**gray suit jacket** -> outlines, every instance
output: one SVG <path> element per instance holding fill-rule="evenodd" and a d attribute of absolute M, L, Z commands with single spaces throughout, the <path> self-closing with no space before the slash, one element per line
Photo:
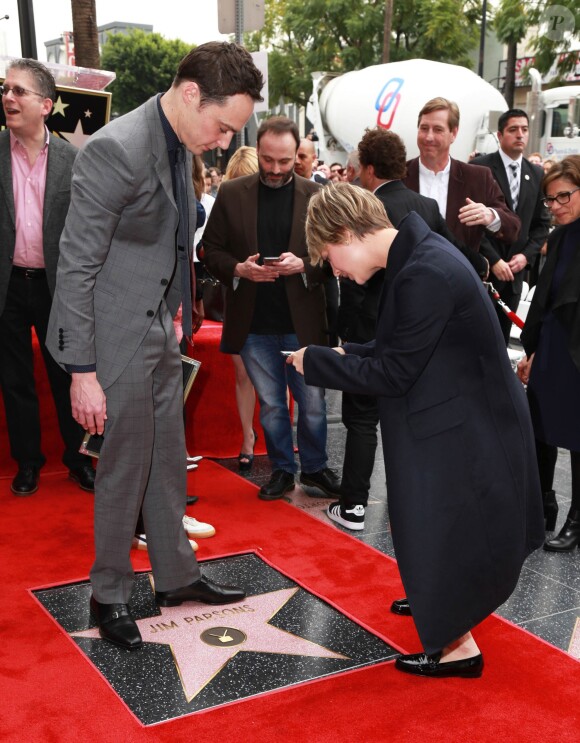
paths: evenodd
<path fill-rule="evenodd" d="M 51 136 L 49 145 L 43 214 L 43 250 L 49 290 L 54 293 L 59 252 L 59 242 L 64 225 L 70 201 L 70 192 L 71 170 L 78 150 L 69 143 L 55 136 Z M 13 263 L 15 239 L 15 211 L 13 189 L 9 130 L 0 131 L 0 315 L 3 312 Z"/>
<path fill-rule="evenodd" d="M 164 296 L 171 314 L 175 314 L 181 301 L 180 271 L 176 263 L 176 233 L 178 222 L 165 136 L 154 97 L 132 112 L 110 123 L 92 136 L 77 157 L 73 171 L 71 205 L 61 241 L 56 290 L 48 329 L 47 346 L 60 365 L 96 365 L 97 377 L 104 390 L 111 385 L 122 372 L 147 334 Z M 192 246 L 196 224 L 195 201 L 192 180 L 188 179 L 190 246 Z M 188 152 L 188 166 L 191 170 L 191 156 Z"/>

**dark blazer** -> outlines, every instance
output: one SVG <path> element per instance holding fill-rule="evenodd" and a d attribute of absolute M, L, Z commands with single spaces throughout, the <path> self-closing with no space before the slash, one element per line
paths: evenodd
<path fill-rule="evenodd" d="M 72 166 L 78 150 L 66 141 L 55 136 L 51 136 L 49 144 L 43 213 L 43 250 L 47 280 L 50 292 L 54 294 L 57 266 L 59 255 L 59 242 L 64 226 L 70 202 L 70 187 Z M 10 143 L 10 134 L 8 129 L 0 132 L 0 315 L 4 309 L 12 267 L 16 234 Z"/>
<path fill-rule="evenodd" d="M 399 179 L 382 184 L 374 193 L 383 204 L 390 220 L 395 227 L 413 210 L 424 219 L 430 229 L 444 237 L 463 252 L 479 274 L 483 276 L 487 275 L 488 263 L 482 256 L 460 244 L 450 231 L 440 214 L 437 202 L 433 199 L 425 197 L 408 188 Z M 359 285 L 348 279 L 341 279 L 341 298 L 339 310 L 339 335 L 344 341 L 365 342 L 372 340 L 375 336 L 375 332 L 378 304 L 384 281 L 384 271 L 377 271 L 365 285 Z"/>
<path fill-rule="evenodd" d="M 508 598 L 516 586 L 524 558 L 543 543 L 544 523 L 530 415 L 524 391 L 510 366 L 496 313 L 479 278 L 462 255 L 440 237 L 431 232 L 419 216 L 411 213 L 401 224 L 389 254 L 375 342 L 364 345 L 346 344 L 344 357 L 329 349 L 309 347 L 304 356 L 305 379 L 308 384 L 377 396 L 382 433 L 390 517 L 396 557 L 421 640 L 427 653 L 435 653 L 474 627 Z"/>
<path fill-rule="evenodd" d="M 548 238 L 548 249 L 546 261 L 540 274 L 536 288 L 521 336 L 521 341 L 528 357 L 536 350 L 543 320 L 548 303 L 559 250 L 567 231 L 567 226 L 561 226 L 553 231 Z M 569 333 L 568 348 L 575 365 L 580 371 L 580 251 L 578 251 L 563 280 L 552 308 L 555 315 Z"/>
<path fill-rule="evenodd" d="M 234 271 L 237 264 L 258 252 L 257 224 L 259 173 L 222 183 L 203 235 L 204 261 L 210 273 L 226 285 L 226 297 L 224 323 L 222 340 L 227 349 L 236 352 L 241 349 L 250 330 L 253 314 L 257 287 L 256 283 L 242 278 L 234 291 Z M 308 257 L 304 228 L 308 201 L 311 195 L 320 189 L 320 185 L 294 174 L 294 196 L 292 225 L 288 251 L 304 259 L 305 265 L 304 273 L 284 277 L 289 306 L 294 328 L 301 345 L 315 344 L 327 344 L 325 297 L 323 283 L 328 276 L 323 268 L 311 266 Z"/>
<path fill-rule="evenodd" d="M 486 237 L 481 246 L 481 253 L 489 260 L 491 267 L 501 259 L 508 261 L 516 254 L 521 253 L 525 255 L 529 265 L 533 263 L 548 235 L 550 223 L 550 217 L 548 211 L 542 202 L 542 182 L 544 174 L 541 167 L 533 165 L 523 158 L 521 168 L 520 191 L 516 213 L 521 221 L 521 231 L 517 240 L 510 243 L 496 239 L 491 233 L 487 233 Z M 475 165 L 485 166 L 490 169 L 504 196 L 507 206 L 513 210 L 513 205 L 510 188 L 504 164 L 498 151 L 490 154 L 477 157 L 471 162 Z M 521 294 L 524 271 L 520 271 L 514 278 L 514 282 L 502 282 L 493 277 L 494 287 L 500 292 L 507 284 L 511 284 L 513 294 Z"/>
<path fill-rule="evenodd" d="M 518 238 L 520 230 L 520 220 L 507 206 L 501 190 L 490 173 L 482 173 L 473 165 L 451 158 L 446 215 L 446 222 L 451 231 L 457 239 L 472 249 L 478 251 L 484 234 L 489 234 L 483 226 L 471 227 L 462 224 L 458 219 L 459 209 L 466 204 L 466 197 L 496 210 L 501 221 L 501 226 L 495 237 L 511 244 Z M 405 185 L 419 193 L 419 157 L 407 162 L 407 176 L 404 180 Z"/>

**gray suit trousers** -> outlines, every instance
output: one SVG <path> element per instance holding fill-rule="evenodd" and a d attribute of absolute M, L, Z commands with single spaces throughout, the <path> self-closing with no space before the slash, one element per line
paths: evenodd
<path fill-rule="evenodd" d="M 139 511 L 142 506 L 149 553 L 157 590 L 166 591 L 190 584 L 202 576 L 182 523 L 186 502 L 186 452 L 183 419 L 183 396 L 181 360 L 170 313 L 163 301 L 151 327 L 134 356 L 117 380 L 105 390 L 107 401 L 107 418 L 104 441 L 97 470 L 95 488 L 95 559 L 90 576 L 95 599 L 103 603 L 129 603 L 134 579 L 130 550 Z"/>

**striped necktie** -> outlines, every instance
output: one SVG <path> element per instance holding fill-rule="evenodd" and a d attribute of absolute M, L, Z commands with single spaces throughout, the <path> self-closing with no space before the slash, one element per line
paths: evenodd
<path fill-rule="evenodd" d="M 519 176 L 518 172 L 519 168 L 518 163 L 510 163 L 509 167 L 511 171 L 510 178 L 510 190 L 513 206 L 513 210 L 516 211 L 517 209 L 519 194 Z"/>

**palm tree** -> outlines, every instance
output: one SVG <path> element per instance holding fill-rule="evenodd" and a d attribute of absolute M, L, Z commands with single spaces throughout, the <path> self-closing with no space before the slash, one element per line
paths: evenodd
<path fill-rule="evenodd" d="M 71 0 L 75 54 L 75 63 L 79 66 L 96 69 L 100 69 L 100 58 L 97 27 L 96 12 L 96 4 L 95 0 Z"/>

